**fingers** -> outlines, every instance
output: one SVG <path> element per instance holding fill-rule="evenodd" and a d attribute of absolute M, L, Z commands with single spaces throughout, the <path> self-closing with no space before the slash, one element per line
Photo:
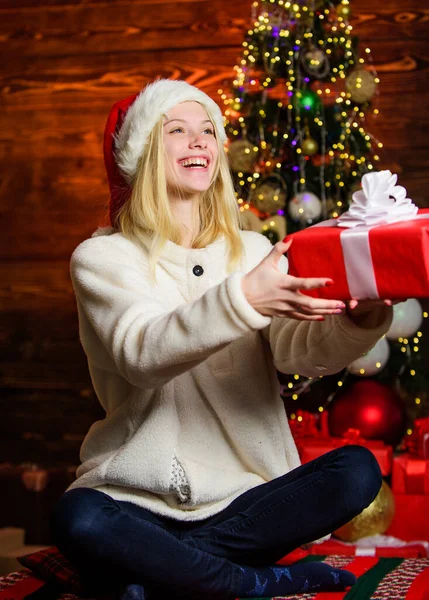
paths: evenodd
<path fill-rule="evenodd" d="M 273 250 L 277 252 L 278 253 L 283 254 L 287 252 L 292 243 L 292 238 L 288 239 L 290 240 L 284 241 L 280 241 L 275 244 Z"/>
<path fill-rule="evenodd" d="M 368 308 L 380 306 L 392 306 L 402 301 L 401 300 L 381 299 L 352 299 L 348 301 L 348 308 L 352 310 L 356 309 L 359 305 L 360 308 Z"/>
<path fill-rule="evenodd" d="M 306 315 L 302 313 L 293 311 L 288 311 L 287 314 L 281 316 L 286 316 L 293 319 L 301 321 L 323 321 L 326 319 L 322 316 L 314 315 Z"/>
<path fill-rule="evenodd" d="M 320 298 L 314 298 L 298 292 L 290 291 L 287 298 L 285 299 L 289 304 L 293 304 L 300 309 L 310 313 L 333 314 L 340 314 L 346 307 L 344 302 L 337 300 L 332 300 Z"/>
<path fill-rule="evenodd" d="M 329 278 L 301 278 L 287 275 L 285 281 L 285 287 L 298 290 L 302 289 L 305 290 L 309 290 L 329 286 L 333 284 L 333 280 Z"/>

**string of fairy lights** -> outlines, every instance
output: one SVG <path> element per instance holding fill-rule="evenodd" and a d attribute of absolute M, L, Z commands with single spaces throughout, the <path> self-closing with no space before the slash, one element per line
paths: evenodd
<path fill-rule="evenodd" d="M 410 338 L 399 337 L 396 342 L 399 346 L 400 352 L 405 354 L 406 358 L 395 375 L 395 384 L 399 389 L 401 386 L 401 380 L 403 376 L 407 374 L 412 377 L 416 377 L 417 373 L 414 363 L 414 356 L 419 352 L 423 336 L 423 332 L 419 330 Z M 290 382 L 288 384 L 280 386 L 281 395 L 285 398 L 290 398 L 296 402 L 302 393 L 306 392 L 310 386 L 317 382 L 322 376 L 318 378 L 306 378 L 294 373 L 293 377 L 294 383 Z M 343 386 L 350 373 L 350 369 L 346 368 L 340 375 L 336 383 L 336 387 L 327 397 L 324 403 L 318 406 L 318 411 L 321 413 L 325 411 L 333 400 L 338 392 Z M 422 404 L 421 394 L 414 395 L 414 403 L 416 407 L 420 408 Z M 375 362 L 374 369 L 382 369 L 384 365 L 379 362 Z M 366 372 L 364 368 L 358 371 L 363 378 L 366 374 Z M 423 318 L 427 319 L 429 315 L 428 311 L 423 311 Z M 294 419 L 298 416 L 292 411 L 289 418 Z M 406 434 L 411 435 L 413 429 L 409 428 Z"/>
<path fill-rule="evenodd" d="M 227 150 L 235 179 L 237 199 L 244 227 L 262 232 L 273 242 L 284 237 L 286 230 L 303 228 L 319 220 L 338 216 L 347 209 L 352 193 L 359 189 L 362 175 L 377 168 L 383 144 L 368 130 L 367 121 L 376 119 L 380 113 L 377 105 L 379 80 L 369 46 L 361 50 L 352 34 L 350 0 L 258 0 L 251 5 L 251 25 L 242 44 L 242 54 L 234 69 L 232 87 L 217 90 L 224 105 L 224 122 L 228 136 Z M 413 355 L 418 352 L 423 333 L 419 330 L 412 339 L 399 338 L 400 350 L 406 357 L 395 379 L 399 382 L 406 371 L 414 377 Z M 296 401 L 321 378 L 306 378 L 295 374 L 287 384 L 281 386 L 282 396 Z M 320 413 L 324 412 L 347 379 L 351 369 L 345 369 L 338 378 L 335 388 L 318 407 Z M 421 405 L 421 398 L 416 395 L 415 406 Z M 382 364 L 376 362 L 375 368 L 382 370 Z M 366 377 L 365 368 L 357 374 Z"/>
<path fill-rule="evenodd" d="M 352 39 L 352 27 L 349 23 L 350 7 L 349 0 L 292 2 L 281 0 L 263 0 L 252 4 L 253 25 L 247 32 L 240 61 L 234 68 L 235 74 L 231 91 L 217 90 L 225 106 L 224 117 L 229 139 L 229 150 L 232 166 L 237 176 L 237 197 L 241 212 L 252 210 L 260 216 L 280 215 L 286 216 L 278 185 L 268 189 L 267 198 L 257 190 L 261 181 L 269 179 L 274 171 L 286 182 L 289 199 L 308 189 L 308 166 L 318 160 L 318 190 L 310 189 L 321 202 L 320 214 L 323 218 L 338 216 L 347 206 L 347 192 L 351 182 L 358 183 L 364 173 L 374 169 L 383 144 L 367 131 L 365 122 L 370 102 L 377 93 L 378 77 L 370 57 L 370 48 L 365 49 L 365 58 L 360 57 Z M 335 140 L 330 141 L 326 120 L 326 106 L 334 106 L 339 129 Z M 292 160 L 284 160 L 284 145 L 293 151 Z M 329 177 L 324 177 L 329 163 L 334 168 Z M 248 109 L 252 101 L 256 109 L 249 116 Z M 371 108 L 373 115 L 378 115 L 378 108 Z M 301 225 L 311 224 L 311 218 Z M 301 220 L 305 221 L 304 207 Z"/>

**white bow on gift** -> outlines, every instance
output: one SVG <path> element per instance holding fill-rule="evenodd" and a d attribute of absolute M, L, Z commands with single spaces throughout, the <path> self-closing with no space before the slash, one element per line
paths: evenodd
<path fill-rule="evenodd" d="M 362 178 L 362 189 L 354 193 L 349 210 L 337 219 L 337 226 L 351 228 L 362 225 L 372 227 L 378 225 L 413 219 L 417 215 L 418 207 L 407 197 L 407 193 L 404 187 L 396 184 L 398 176 L 387 169 L 379 172 L 366 173 Z"/>
<path fill-rule="evenodd" d="M 362 178 L 362 189 L 354 193 L 349 210 L 336 219 L 332 219 L 318 223 L 313 227 L 328 227 L 337 226 L 343 229 L 340 235 L 340 239 L 349 291 L 352 298 L 380 298 L 371 254 L 369 234 L 372 227 L 419 218 L 417 206 L 408 198 L 405 188 L 396 185 L 397 177 L 388 170 L 379 172 L 367 173 Z M 421 218 L 428 218 L 428 215 L 422 215 Z"/>

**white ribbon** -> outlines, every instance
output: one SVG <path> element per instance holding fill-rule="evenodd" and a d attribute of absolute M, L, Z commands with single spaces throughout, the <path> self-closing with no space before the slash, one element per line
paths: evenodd
<path fill-rule="evenodd" d="M 314 226 L 336 226 L 344 228 L 340 235 L 340 239 L 343 253 L 347 281 L 351 297 L 357 299 L 374 299 L 379 297 L 369 241 L 369 232 L 373 227 L 422 218 L 429 218 L 429 215 L 417 215 L 418 208 L 410 199 L 406 197 L 407 193 L 404 187 L 396 185 L 397 175 L 393 174 L 388 170 L 378 172 L 366 173 L 362 178 L 362 189 L 353 194 L 350 208 L 337 219 L 332 219 L 320 223 Z"/>
<path fill-rule="evenodd" d="M 362 178 L 362 189 L 353 194 L 349 210 L 341 215 L 338 219 L 339 226 L 349 228 L 360 226 L 372 226 L 391 223 L 413 219 L 417 215 L 418 207 L 407 197 L 407 193 L 404 187 L 396 185 L 397 175 L 392 173 L 388 170 L 378 172 L 366 173 Z"/>

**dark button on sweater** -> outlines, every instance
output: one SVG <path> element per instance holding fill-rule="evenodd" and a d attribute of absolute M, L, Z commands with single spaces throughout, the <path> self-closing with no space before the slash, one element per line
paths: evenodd
<path fill-rule="evenodd" d="M 193 274 L 198 277 L 202 275 L 204 272 L 204 271 L 202 267 L 203 266 L 197 265 L 193 267 Z"/>

